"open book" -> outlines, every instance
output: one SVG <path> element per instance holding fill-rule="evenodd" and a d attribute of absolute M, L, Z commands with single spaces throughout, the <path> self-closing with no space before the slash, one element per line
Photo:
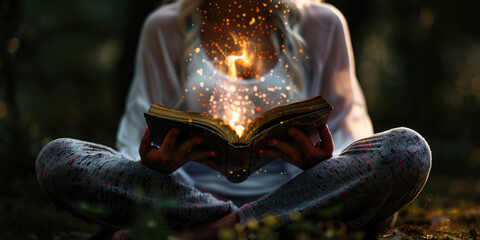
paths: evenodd
<path fill-rule="evenodd" d="M 251 121 L 245 128 L 241 136 L 225 121 L 219 118 L 206 114 L 174 109 L 158 104 L 152 105 L 145 116 L 152 138 L 153 143 L 159 146 L 170 129 L 179 127 L 180 133 L 177 139 L 177 145 L 191 137 L 200 136 L 204 139 L 203 143 L 198 145 L 193 149 L 211 149 L 218 152 L 218 156 L 212 159 L 218 162 L 220 166 L 217 170 L 223 174 L 230 182 L 240 182 L 246 179 L 251 173 L 269 163 L 273 159 L 259 156 L 259 150 L 269 148 L 268 141 L 274 138 L 279 140 L 293 143 L 293 139 L 286 133 L 287 129 L 294 127 L 305 133 L 308 138 L 312 140 L 318 138 L 318 129 L 327 122 L 328 116 L 332 108 L 320 95 L 306 100 L 290 103 L 273 108 L 264 112 Z"/>

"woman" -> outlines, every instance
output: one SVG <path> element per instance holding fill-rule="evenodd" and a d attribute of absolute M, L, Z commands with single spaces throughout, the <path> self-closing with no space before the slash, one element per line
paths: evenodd
<path fill-rule="evenodd" d="M 38 156 L 36 165 L 38 181 L 46 194 L 56 203 L 67 208 L 76 216 L 108 226 L 128 226 L 133 220 L 132 213 L 136 206 L 161 209 L 171 228 L 190 228 L 204 224 L 206 231 L 241 222 L 272 212 L 279 216 L 283 225 L 292 213 L 327 207 L 341 203 L 344 208 L 333 217 L 345 222 L 349 229 L 373 229 L 386 222 L 404 205 L 414 200 L 427 180 L 431 164 L 431 154 L 427 143 L 418 133 L 406 128 L 397 128 L 374 135 L 362 92 L 356 79 L 349 35 L 344 18 L 338 10 L 327 4 L 311 2 L 265 2 L 212 0 L 197 1 L 181 0 L 157 9 L 146 21 L 141 35 L 137 58 L 135 78 L 130 89 L 125 113 L 121 121 L 117 142 L 118 152 L 107 147 L 71 139 L 58 139 L 48 144 Z M 319 138 L 311 141 L 297 129 L 287 129 L 296 142 L 292 145 L 272 138 L 270 148 L 260 151 L 266 156 L 279 158 L 241 183 L 231 183 L 214 171 L 216 150 L 197 151 L 191 149 L 203 141 L 199 136 L 175 145 L 178 129 L 171 129 L 160 148 L 152 147 L 149 131 L 145 127 L 143 115 L 150 105 L 157 102 L 170 107 L 208 113 L 225 119 L 233 126 L 243 126 L 260 113 L 273 106 L 321 95 L 334 107 L 327 126 L 319 130 Z M 82 199 L 108 207 L 108 214 L 99 216 L 82 211 L 76 204 Z"/>

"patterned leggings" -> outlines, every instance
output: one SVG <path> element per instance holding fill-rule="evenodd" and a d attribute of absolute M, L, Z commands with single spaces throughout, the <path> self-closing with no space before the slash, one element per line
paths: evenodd
<path fill-rule="evenodd" d="M 415 131 L 405 128 L 397 128 L 356 141 L 337 155 L 316 165 L 308 170 L 303 172 L 276 190 L 254 201 L 239 207 L 229 201 L 222 201 L 193 187 L 187 186 L 174 178 L 150 169 L 119 154 L 113 149 L 96 144 L 70 139 L 58 139 L 51 142 L 41 151 L 36 162 L 37 179 L 44 193 L 56 204 L 66 208 L 78 217 L 110 227 L 124 227 L 133 223 L 137 209 L 161 209 L 167 223 L 174 228 L 184 227 L 215 220 L 235 210 L 241 222 L 254 218 L 260 219 L 265 213 L 274 213 L 280 217 L 282 225 L 286 223 L 293 212 L 308 212 L 309 210 L 328 207 L 341 203 L 344 208 L 333 217 L 345 222 L 350 229 L 360 229 L 370 223 L 384 220 L 415 199 L 427 181 L 431 166 L 431 154 L 427 142 Z M 85 202 L 99 204 L 107 209 L 100 214 L 84 211 L 78 203 Z"/>

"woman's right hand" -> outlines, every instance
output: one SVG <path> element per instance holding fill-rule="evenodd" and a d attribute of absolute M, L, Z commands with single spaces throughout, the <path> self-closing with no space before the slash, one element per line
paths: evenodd
<path fill-rule="evenodd" d="M 203 139 L 200 137 L 193 137 L 176 146 L 176 139 L 180 132 L 179 128 L 174 128 L 169 131 L 165 137 L 162 146 L 159 148 L 153 147 L 151 144 L 152 141 L 148 127 L 147 127 L 140 143 L 139 152 L 141 159 L 139 163 L 153 169 L 168 175 L 176 170 L 189 161 L 195 160 L 205 164 L 213 168 L 218 168 L 218 163 L 208 158 L 217 156 L 216 152 L 212 150 L 204 150 L 190 151 L 194 146 L 202 143 Z"/>

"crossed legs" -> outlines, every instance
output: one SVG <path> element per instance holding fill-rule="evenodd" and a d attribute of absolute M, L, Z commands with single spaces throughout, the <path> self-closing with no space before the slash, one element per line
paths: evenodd
<path fill-rule="evenodd" d="M 260 218 L 268 212 L 278 214 L 282 224 L 286 224 L 292 212 L 308 212 L 314 209 L 329 207 L 340 203 L 344 208 L 333 217 L 345 222 L 349 228 L 355 230 L 367 227 L 370 224 L 383 221 L 391 216 L 403 206 L 414 200 L 425 184 L 431 167 L 431 156 L 428 144 L 418 133 L 406 128 L 397 128 L 356 141 L 336 156 L 322 162 L 297 176 L 273 192 L 239 208 L 230 201 L 221 201 L 211 195 L 185 185 L 171 177 L 152 170 L 119 154 L 113 149 L 96 144 L 70 139 L 57 139 L 48 144 L 37 157 L 36 168 L 38 181 L 45 194 L 56 204 L 66 208 L 77 217 L 111 227 L 127 227 L 135 221 L 135 213 L 139 208 L 148 209 L 160 209 L 171 228 L 183 228 L 199 224 L 209 223 L 235 212 L 241 223 L 253 218 Z M 98 215 L 86 212 L 77 206 L 82 201 L 98 204 L 106 208 L 106 214 Z"/>

